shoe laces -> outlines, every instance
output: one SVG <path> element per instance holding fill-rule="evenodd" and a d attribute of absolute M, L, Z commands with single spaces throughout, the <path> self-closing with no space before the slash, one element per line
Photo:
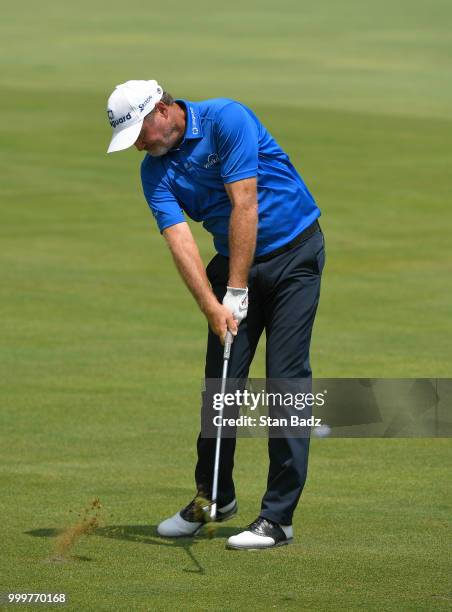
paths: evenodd
<path fill-rule="evenodd" d="M 266 526 L 267 525 L 271 527 L 279 526 L 274 522 L 268 519 L 258 516 L 248 527 L 248 529 L 258 528 L 262 528 L 262 526 Z"/>

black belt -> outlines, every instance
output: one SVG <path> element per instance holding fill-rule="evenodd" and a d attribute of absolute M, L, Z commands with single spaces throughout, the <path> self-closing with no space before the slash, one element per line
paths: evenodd
<path fill-rule="evenodd" d="M 317 220 L 310 225 L 306 228 L 292 240 L 288 243 L 274 250 L 267 254 L 260 256 L 254 258 L 254 263 L 260 263 L 265 262 L 295 247 L 315 233 L 315 232 L 320 231 L 320 226 Z"/>

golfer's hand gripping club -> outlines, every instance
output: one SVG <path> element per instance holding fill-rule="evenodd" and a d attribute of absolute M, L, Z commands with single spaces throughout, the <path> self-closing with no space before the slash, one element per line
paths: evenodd
<path fill-rule="evenodd" d="M 214 469 L 212 491 L 212 502 L 210 510 L 210 517 L 212 521 L 216 521 L 219 470 L 219 463 L 221 443 L 222 425 L 224 402 L 224 398 L 226 387 L 228 368 L 232 344 L 234 339 L 233 335 L 228 329 L 225 338 L 223 357 L 223 367 L 221 385 L 221 394 L 222 400 L 219 412 L 219 424 L 217 428 L 215 454 Z"/>
<path fill-rule="evenodd" d="M 227 286 L 227 290 L 223 300 L 223 305 L 227 307 L 232 313 L 234 319 L 239 323 L 246 318 L 248 310 L 248 288 L 238 288 Z"/>

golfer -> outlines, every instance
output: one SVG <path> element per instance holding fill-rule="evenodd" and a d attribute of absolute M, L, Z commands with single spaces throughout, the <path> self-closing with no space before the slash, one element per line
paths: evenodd
<path fill-rule="evenodd" d="M 324 263 L 324 239 L 317 220 L 321 213 L 312 196 L 288 157 L 253 112 L 240 102 L 222 98 L 195 102 L 173 98 L 154 80 L 133 80 L 117 86 L 108 100 L 108 118 L 114 133 L 107 152 L 123 150 L 133 145 L 146 154 L 141 164 L 141 177 L 144 194 L 161 233 L 168 244 L 178 270 L 209 325 L 205 371 L 206 379 L 222 378 L 223 344 L 227 329 L 235 336 L 229 366 L 229 378 L 246 378 L 261 334 L 266 333 L 266 377 L 273 379 L 311 379 L 309 354 L 311 334 L 319 299 L 321 276 Z M 308 437 L 269 438 L 269 468 L 267 485 L 256 520 L 243 531 L 229 538 L 227 547 L 245 549 L 267 548 L 289 543 L 293 540 L 292 519 L 307 476 L 309 441 Z M 238 512 L 233 477 L 235 438 L 224 438 L 221 445 L 217 521 L 225 521 Z M 204 525 L 196 513 L 194 501 L 159 524 L 158 533 L 164 537 L 193 536 Z M 211 496 L 215 446 L 215 439 L 200 436 L 197 442 L 196 488 L 206 496 Z M 185 216 L 204 225 L 212 235 L 216 254 L 205 269 Z"/>

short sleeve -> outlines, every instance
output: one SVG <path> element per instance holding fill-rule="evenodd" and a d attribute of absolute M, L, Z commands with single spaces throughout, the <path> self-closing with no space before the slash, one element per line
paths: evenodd
<path fill-rule="evenodd" d="M 141 177 L 143 190 L 145 198 L 161 232 L 165 229 L 171 226 L 186 221 L 183 212 L 177 200 L 170 190 L 164 173 L 151 171 L 148 165 L 149 160 L 145 158 L 142 163 L 141 168 Z"/>
<path fill-rule="evenodd" d="M 258 127 L 250 115 L 238 102 L 232 102 L 220 110 L 217 117 L 217 144 L 221 167 L 221 175 L 224 183 L 228 183 L 257 176 L 258 170 Z"/>

